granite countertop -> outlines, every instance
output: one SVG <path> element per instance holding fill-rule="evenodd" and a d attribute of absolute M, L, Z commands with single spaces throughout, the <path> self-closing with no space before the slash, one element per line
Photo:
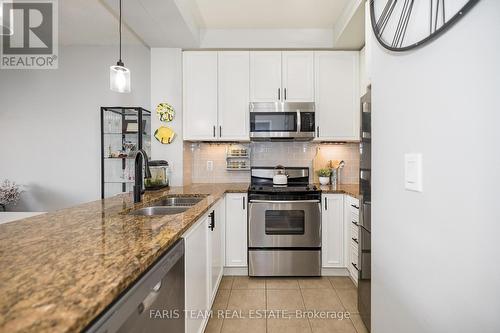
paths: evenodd
<path fill-rule="evenodd" d="M 333 185 L 325 185 L 315 184 L 321 189 L 322 193 L 328 193 L 326 194 L 335 193 L 346 194 L 355 198 L 359 199 L 359 184 L 340 184 L 335 188 L 331 186 Z"/>
<path fill-rule="evenodd" d="M 143 273 L 176 241 L 226 193 L 240 193 L 248 191 L 248 183 L 227 184 L 197 184 L 146 193 L 142 203 L 134 204 L 130 193 L 16 221 L 0 225 L 0 332 L 70 332 L 81 331 Z M 149 217 L 126 215 L 129 211 L 143 207 L 165 196 L 182 194 L 195 195 L 208 194 L 202 201 L 181 214 Z M 323 193 L 344 193 L 358 198 L 358 185 L 339 185 L 337 189 L 327 186 L 320 186 Z"/>
<path fill-rule="evenodd" d="M 62 210 L 0 225 L 0 332 L 70 332 L 81 331 L 146 270 L 226 192 L 247 192 L 248 183 L 228 184 L 197 184 L 181 187 L 174 187 L 164 191 L 147 192 L 143 203 L 134 205 L 131 194 L 124 194 Z M 209 194 L 200 202 L 183 214 L 150 217 L 123 214 L 164 196 L 180 194 Z"/>

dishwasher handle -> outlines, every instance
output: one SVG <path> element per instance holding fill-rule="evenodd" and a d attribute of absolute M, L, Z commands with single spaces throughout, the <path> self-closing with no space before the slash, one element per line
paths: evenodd
<path fill-rule="evenodd" d="M 162 286 L 162 284 L 161 279 L 152 289 L 152 290 L 140 304 L 139 303 L 138 309 L 138 313 L 141 314 L 146 310 L 149 310 L 150 308 L 154 303 L 158 297 L 160 293 L 159 293 Z"/>

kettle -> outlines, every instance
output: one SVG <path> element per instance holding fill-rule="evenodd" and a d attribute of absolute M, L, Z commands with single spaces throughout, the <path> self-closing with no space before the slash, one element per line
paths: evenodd
<path fill-rule="evenodd" d="M 279 165 L 275 167 L 276 172 L 274 176 L 273 177 L 273 185 L 287 185 L 288 180 L 288 176 L 285 172 L 285 170 L 284 166 L 280 165 Z"/>

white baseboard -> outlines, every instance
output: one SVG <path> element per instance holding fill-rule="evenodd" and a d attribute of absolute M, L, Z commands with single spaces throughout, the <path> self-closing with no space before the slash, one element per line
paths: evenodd
<path fill-rule="evenodd" d="M 224 267 L 224 275 L 239 276 L 248 276 L 248 267 Z"/>
<path fill-rule="evenodd" d="M 324 276 L 349 276 L 349 272 L 347 268 L 342 267 L 338 268 L 327 268 L 323 267 L 321 270 L 321 275 Z"/>

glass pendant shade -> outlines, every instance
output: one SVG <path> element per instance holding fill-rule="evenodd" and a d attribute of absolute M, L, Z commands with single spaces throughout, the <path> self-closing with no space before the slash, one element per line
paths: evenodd
<path fill-rule="evenodd" d="M 123 62 L 118 64 L 110 67 L 110 90 L 121 93 L 129 93 L 131 90 L 130 70 L 123 66 Z"/>

